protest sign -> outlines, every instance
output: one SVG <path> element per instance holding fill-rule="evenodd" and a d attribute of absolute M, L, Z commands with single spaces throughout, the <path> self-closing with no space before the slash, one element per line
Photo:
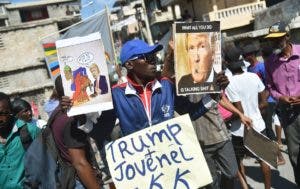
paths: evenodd
<path fill-rule="evenodd" d="M 220 21 L 215 21 L 213 22 L 197 22 L 187 23 L 177 22 L 173 25 L 175 50 L 175 73 L 177 89 L 177 94 L 180 95 L 192 94 L 211 93 L 216 93 L 220 92 L 220 88 L 216 84 L 216 74 L 221 71 L 221 43 Z"/>
<path fill-rule="evenodd" d="M 275 168 L 277 168 L 277 159 L 279 147 L 278 147 L 277 143 L 271 140 L 265 136 L 251 128 L 249 129 L 245 129 L 244 132 L 244 139 L 243 137 L 245 147 L 260 159 L 267 163 L 269 165 Z"/>
<path fill-rule="evenodd" d="M 154 126 L 149 127 L 137 132 L 112 142 L 106 145 L 106 155 L 111 175 L 115 185 L 119 189 L 154 189 L 158 188 L 163 189 L 195 189 L 213 182 L 211 176 L 189 116 L 188 114 L 166 121 Z"/>
<path fill-rule="evenodd" d="M 58 56 L 60 70 L 62 77 L 63 84 L 65 95 L 71 97 L 73 102 L 73 106 L 68 112 L 69 116 L 99 111 L 111 109 L 113 108 L 109 79 L 108 78 L 108 71 L 105 59 L 105 53 L 101 38 L 100 33 L 94 33 L 83 37 L 77 37 L 56 41 L 57 54 Z"/>

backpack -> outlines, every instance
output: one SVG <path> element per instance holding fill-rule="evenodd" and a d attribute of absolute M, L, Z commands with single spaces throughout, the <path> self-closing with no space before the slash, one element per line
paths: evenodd
<path fill-rule="evenodd" d="M 24 159 L 25 173 L 24 189 L 74 189 L 75 185 L 76 172 L 74 168 L 70 164 L 63 161 L 56 146 L 54 138 L 52 134 L 51 125 L 57 115 L 58 115 L 59 111 L 55 111 L 49 119 L 46 127 L 36 139 L 32 141 L 31 145 L 27 148 Z M 22 136 L 20 133 L 21 140 L 23 144 Z"/>

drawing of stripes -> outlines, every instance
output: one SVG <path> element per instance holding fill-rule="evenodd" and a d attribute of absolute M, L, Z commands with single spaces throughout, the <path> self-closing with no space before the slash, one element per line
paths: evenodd
<path fill-rule="evenodd" d="M 45 56 L 49 56 L 55 54 L 56 54 L 57 50 L 56 52 L 56 48 L 55 43 L 45 43 L 47 44 L 43 44 L 43 47 L 45 52 Z"/>
<path fill-rule="evenodd" d="M 49 66 L 52 76 L 54 76 L 58 74 L 59 74 L 60 71 L 59 66 L 59 62 L 57 61 L 53 62 L 52 61 L 49 65 Z"/>
<path fill-rule="evenodd" d="M 49 51 L 45 51 L 45 56 L 47 56 L 51 55 L 56 54 L 57 51 L 55 50 L 51 50 Z"/>
<path fill-rule="evenodd" d="M 51 63 L 57 61 L 58 61 L 58 59 L 57 54 L 53 54 L 55 55 L 51 55 L 46 57 L 45 56 L 47 63 Z"/>
<path fill-rule="evenodd" d="M 59 68 L 53 71 L 51 71 L 52 76 L 54 77 L 59 74 L 60 74 L 60 69 Z"/>
<path fill-rule="evenodd" d="M 47 43 L 43 44 L 43 46 L 45 51 L 54 50 L 56 49 L 55 43 Z"/>
<path fill-rule="evenodd" d="M 57 55 L 57 51 L 56 48 L 55 43 L 44 43 L 43 46 L 45 57 L 45 58 L 47 65 L 49 71 L 52 79 L 54 80 L 56 77 L 56 76 L 60 74 L 59 64 Z"/>

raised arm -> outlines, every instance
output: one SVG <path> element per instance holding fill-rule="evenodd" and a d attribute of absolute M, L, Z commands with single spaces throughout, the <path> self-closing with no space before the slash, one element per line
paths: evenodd
<path fill-rule="evenodd" d="M 72 164 L 73 166 L 76 170 L 76 172 L 82 183 L 87 189 L 100 189 L 100 183 L 98 183 L 93 169 L 89 162 L 87 161 L 86 157 L 86 153 L 85 148 L 81 147 L 83 148 L 69 148 L 68 151 L 70 155 Z"/>

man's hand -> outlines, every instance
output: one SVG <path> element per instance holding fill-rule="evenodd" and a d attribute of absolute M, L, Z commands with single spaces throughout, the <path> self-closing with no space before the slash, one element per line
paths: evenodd
<path fill-rule="evenodd" d="M 243 114 L 241 114 L 240 117 L 241 122 L 247 127 L 247 129 L 250 127 L 252 127 L 252 120 Z"/>
<path fill-rule="evenodd" d="M 293 96 L 295 97 L 290 97 L 292 102 L 291 103 L 292 106 L 300 106 L 300 96 Z"/>
<path fill-rule="evenodd" d="M 66 96 L 62 96 L 62 101 L 61 99 L 60 105 L 63 111 L 67 111 L 69 109 L 73 106 L 73 103 L 71 99 L 69 98 L 71 97 Z"/>
<path fill-rule="evenodd" d="M 221 72 L 217 74 L 216 80 L 217 84 L 222 88 L 220 89 L 224 89 L 228 86 L 229 82 L 228 77 L 226 76 L 224 71 L 221 71 Z"/>
<path fill-rule="evenodd" d="M 169 46 L 173 51 L 174 49 L 174 42 L 172 36 L 169 41 Z"/>
<path fill-rule="evenodd" d="M 294 100 L 296 102 L 294 97 L 286 96 L 280 96 L 279 98 L 279 102 L 285 104 L 291 104 Z"/>

